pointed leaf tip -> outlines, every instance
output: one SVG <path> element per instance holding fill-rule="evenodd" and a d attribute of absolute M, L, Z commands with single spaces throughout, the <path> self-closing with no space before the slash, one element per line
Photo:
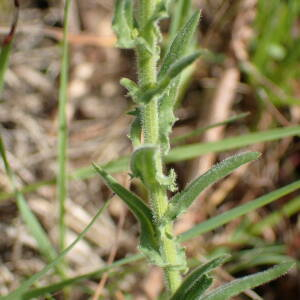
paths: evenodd
<path fill-rule="evenodd" d="M 208 171 L 196 179 L 190 184 L 180 193 L 178 193 L 173 197 L 166 214 L 167 217 L 174 219 L 182 213 L 184 213 L 187 209 L 205 188 L 214 183 L 233 172 L 237 168 L 247 163 L 255 160 L 259 158 L 261 154 L 258 152 L 247 152 L 232 156 L 215 165 Z"/>
<path fill-rule="evenodd" d="M 225 300 L 229 299 L 234 296 L 238 295 L 244 291 L 254 288 L 260 285 L 264 284 L 277 278 L 285 274 L 293 267 L 294 263 L 292 262 L 287 262 L 278 265 L 265 271 L 261 272 L 234 280 L 210 292 L 206 295 L 201 296 L 198 300 Z"/>
<path fill-rule="evenodd" d="M 175 37 L 163 61 L 159 74 L 159 79 L 163 77 L 167 72 L 172 64 L 174 63 L 185 54 L 186 49 L 189 45 L 200 19 L 200 11 L 196 11 L 178 33 Z"/>

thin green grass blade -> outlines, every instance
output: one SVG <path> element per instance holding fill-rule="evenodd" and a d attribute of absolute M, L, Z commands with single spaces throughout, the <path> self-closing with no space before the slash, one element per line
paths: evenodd
<path fill-rule="evenodd" d="M 270 214 L 255 224 L 254 224 L 249 228 L 249 232 L 252 234 L 258 235 L 262 233 L 265 228 L 269 227 L 273 227 L 277 224 L 281 222 L 284 218 L 287 218 L 293 215 L 298 213 L 300 210 L 300 197 L 297 197 L 291 200 L 280 209 Z"/>
<path fill-rule="evenodd" d="M 9 179 L 14 190 L 15 195 L 17 200 L 17 205 L 23 219 L 28 229 L 36 241 L 38 246 L 38 248 L 41 253 L 48 261 L 52 261 L 57 255 L 56 251 L 49 239 L 46 233 L 36 217 L 31 210 L 24 197 L 17 187 L 15 176 L 11 168 L 7 158 L 5 149 L 3 141 L 0 135 L 0 154 L 5 166 L 6 173 Z M 57 265 L 56 269 L 58 273 L 63 277 L 64 273 L 61 267 Z"/>
<path fill-rule="evenodd" d="M 248 112 L 244 113 L 240 113 L 242 114 L 235 115 L 221 122 L 215 123 L 204 127 L 198 128 L 186 134 L 175 137 L 171 140 L 173 144 L 176 143 L 182 142 L 189 138 L 201 135 L 202 134 L 206 131 L 213 128 L 221 126 L 227 125 L 236 121 L 244 118 L 248 116 L 249 116 L 250 113 Z"/>
<path fill-rule="evenodd" d="M 204 189 L 231 173 L 236 169 L 245 164 L 255 160 L 261 155 L 257 152 L 249 152 L 232 156 L 215 165 L 209 170 L 205 173 L 197 178 L 190 184 L 181 192 L 176 194 L 171 200 L 166 215 L 168 218 L 175 219 L 181 214 L 185 212 Z"/>
<path fill-rule="evenodd" d="M 186 297 L 189 292 L 194 286 L 198 286 L 199 290 L 201 288 L 198 283 L 202 283 L 201 277 L 224 263 L 227 258 L 228 260 L 228 255 L 224 255 L 213 259 L 206 263 L 201 265 L 198 267 L 187 276 L 182 283 L 170 300 L 179 300 L 186 299 Z"/>
<path fill-rule="evenodd" d="M 300 135 L 300 126 L 294 126 L 292 127 L 278 128 L 265 131 L 261 132 L 257 132 L 246 134 L 240 136 L 228 138 L 215 142 L 204 143 L 199 143 L 176 147 L 167 155 L 165 160 L 167 163 L 181 161 L 185 160 L 192 159 L 201 155 L 213 152 L 215 153 L 223 151 L 230 150 L 247 146 L 262 142 L 266 142 L 271 141 L 290 136 L 296 135 Z"/>
<path fill-rule="evenodd" d="M 16 10 L 15 11 L 14 19 L 9 32 L 6 36 L 1 44 L 0 61 L 0 95 L 2 94 L 4 83 L 4 76 L 8 66 L 9 59 L 11 52 L 12 44 L 16 29 L 18 20 L 19 12 L 19 2 L 16 0 L 14 1 Z"/>
<path fill-rule="evenodd" d="M 111 161 L 101 167 L 109 173 L 114 173 L 123 172 L 129 169 L 129 158 L 127 155 L 116 160 Z M 97 174 L 96 170 L 91 166 L 83 167 L 76 170 L 72 173 L 68 174 L 68 180 L 82 180 L 93 177 Z M 56 178 L 51 178 L 53 179 L 40 181 L 23 187 L 19 190 L 24 194 L 36 191 L 41 187 L 49 185 L 56 185 Z M 8 199 L 14 197 L 13 193 L 6 192 L 2 192 L 0 195 L 0 202 Z"/>
<path fill-rule="evenodd" d="M 226 268 L 229 273 L 232 274 L 258 266 L 263 265 L 263 266 L 270 265 L 275 266 L 273 265 L 279 264 L 283 262 L 289 262 L 287 261 L 296 262 L 293 258 L 287 255 L 286 256 L 287 251 L 287 247 L 284 245 L 271 245 L 273 244 L 265 246 L 265 245 L 254 248 L 239 251 L 234 253 L 231 260 L 230 264 Z"/>
<path fill-rule="evenodd" d="M 222 141 L 200 144 L 193 144 L 174 148 L 165 158 L 165 162 L 169 163 L 191 159 L 214 151 L 215 153 L 247 146 L 258 143 L 276 140 L 286 137 L 300 134 L 300 126 L 296 126 L 294 127 L 290 127 L 273 129 L 262 132 L 246 134 L 242 136 L 223 139 Z M 128 171 L 129 167 L 129 156 L 125 156 L 112 161 L 102 166 L 109 173 L 114 173 Z M 92 167 L 85 167 L 79 169 L 68 175 L 71 180 L 81 180 L 93 177 L 97 174 L 96 170 Z M 24 193 L 36 191 L 39 187 L 47 185 L 55 184 L 56 180 L 51 178 L 50 180 L 38 182 L 24 187 L 21 191 Z M 0 193 L 0 201 L 13 197 L 13 194 L 9 193 Z"/>
<path fill-rule="evenodd" d="M 300 180 L 292 183 L 276 190 L 258 198 L 249 202 L 239 206 L 221 214 L 211 218 L 208 220 L 195 226 L 191 229 L 187 231 L 180 235 L 180 240 L 185 241 L 215 229 L 233 220 L 250 212 L 254 210 L 270 203 L 300 188 Z"/>
<path fill-rule="evenodd" d="M 63 41 L 62 46 L 62 61 L 60 78 L 59 97 L 59 117 L 58 124 L 59 122 L 58 139 L 58 162 L 57 187 L 57 196 L 59 204 L 59 242 L 60 250 L 64 249 L 65 245 L 65 235 L 66 231 L 65 218 L 65 203 L 67 196 L 67 154 L 68 132 L 66 105 L 67 105 L 68 74 L 69 64 L 68 30 L 70 5 L 71 1 L 69 0 L 65 0 L 64 17 Z"/>
<path fill-rule="evenodd" d="M 289 262 L 283 263 L 265 271 L 257 273 L 253 275 L 242 277 L 244 278 L 237 279 L 214 290 L 210 292 L 206 295 L 200 297 L 198 300 L 226 300 L 241 293 L 242 292 L 247 290 L 252 289 L 258 286 L 273 280 L 287 273 L 289 269 L 293 267 L 294 263 Z"/>
<path fill-rule="evenodd" d="M 81 281 L 89 279 L 96 279 L 100 278 L 102 274 L 111 271 L 111 270 L 123 265 L 138 261 L 145 257 L 141 254 L 136 254 L 124 258 L 117 261 L 111 264 L 93 272 L 88 273 L 78 276 L 74 277 L 46 286 L 39 288 L 33 289 L 29 291 L 24 294 L 23 299 L 24 300 L 35 298 L 45 295 L 47 293 L 54 293 L 67 287 L 75 284 Z"/>
<path fill-rule="evenodd" d="M 56 259 L 46 266 L 39 272 L 30 277 L 29 279 L 22 283 L 20 287 L 19 287 L 14 291 L 8 295 L 3 297 L 0 297 L 1 300 L 19 300 L 23 299 L 23 295 L 30 287 L 32 285 L 38 280 L 44 276 L 45 274 L 59 263 L 61 263 L 61 261 L 76 244 L 81 240 L 98 218 L 108 206 L 110 202 L 110 200 L 108 200 L 97 213 L 93 218 L 89 224 L 87 226 L 70 245 L 59 254 L 56 258 Z"/>
<path fill-rule="evenodd" d="M 227 270 L 232 274 L 246 270 L 248 270 L 254 267 L 261 266 L 274 265 L 282 263 L 283 261 L 288 262 L 288 261 L 293 262 L 295 262 L 295 260 L 288 256 L 287 255 L 277 254 L 271 252 L 269 253 L 265 253 L 258 255 L 260 256 L 255 256 L 250 259 L 245 260 L 245 258 L 242 258 L 242 261 L 232 266 L 229 266 Z"/>

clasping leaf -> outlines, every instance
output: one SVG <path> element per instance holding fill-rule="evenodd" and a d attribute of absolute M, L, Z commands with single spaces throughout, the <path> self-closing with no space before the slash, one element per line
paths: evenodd
<path fill-rule="evenodd" d="M 148 91 L 141 91 L 142 94 L 138 97 L 140 101 L 146 104 L 156 95 L 158 94 L 162 94 L 164 91 L 168 91 L 167 87 L 169 86 L 173 79 L 177 77 L 182 71 L 196 61 L 197 57 L 198 59 L 201 54 L 200 50 L 192 54 L 179 59 L 179 60 L 173 63 L 167 71 L 165 75 L 160 79 L 156 86 Z M 172 109 L 173 111 L 173 106 Z"/>
<path fill-rule="evenodd" d="M 93 166 L 100 175 L 110 189 L 120 197 L 127 205 L 133 213 L 138 220 L 140 224 L 141 228 L 140 247 L 141 251 L 150 259 L 152 263 L 157 264 L 161 264 L 162 262 L 159 252 L 159 247 L 157 243 L 157 233 L 152 212 L 148 206 L 136 195 L 121 185 L 111 176 L 105 171 L 101 167 L 94 164 Z"/>
<path fill-rule="evenodd" d="M 142 125 L 142 123 L 141 119 L 140 110 L 141 109 L 137 108 L 135 110 L 127 114 L 129 114 L 135 116 L 135 118 L 132 123 L 131 125 L 130 132 L 128 136 L 132 142 L 132 143 L 135 149 L 141 145 Z"/>
<path fill-rule="evenodd" d="M 145 186 L 151 189 L 152 186 L 157 184 L 157 168 L 156 164 L 157 158 L 158 152 L 157 154 L 158 148 L 154 145 L 143 145 L 135 150 L 131 158 L 131 167 L 132 175 L 141 179 Z"/>
<path fill-rule="evenodd" d="M 186 277 L 180 286 L 170 300 L 181 300 L 183 299 L 188 300 L 192 300 L 197 299 L 200 295 L 204 293 L 207 288 L 211 285 L 212 279 L 206 275 L 206 274 L 224 263 L 229 256 L 228 255 L 224 255 L 213 259 L 206 263 L 201 265 L 198 267 Z"/>
<path fill-rule="evenodd" d="M 142 181 L 149 190 L 154 186 L 158 184 L 166 187 L 172 191 L 176 191 L 176 186 L 175 182 L 176 176 L 174 170 L 171 170 L 168 176 L 164 175 L 158 164 L 160 159 L 159 155 L 160 155 L 158 147 L 154 145 L 149 144 L 149 145 L 144 144 L 144 145 L 137 148 L 132 155 L 131 160 L 131 165 L 132 175 L 141 179 Z"/>
<path fill-rule="evenodd" d="M 117 46 L 121 48 L 128 48 L 126 49 L 134 48 L 135 44 L 134 36 L 136 31 L 134 27 L 133 8 L 133 0 L 116 0 L 115 12 L 112 24 L 113 29 L 117 37 Z"/>

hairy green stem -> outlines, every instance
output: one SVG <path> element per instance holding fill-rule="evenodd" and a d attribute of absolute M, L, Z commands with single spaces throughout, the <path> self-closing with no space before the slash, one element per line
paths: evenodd
<path fill-rule="evenodd" d="M 149 53 L 142 44 L 137 46 L 137 57 L 138 65 L 139 83 L 142 88 L 152 87 L 156 83 L 157 77 L 157 62 L 159 56 L 157 52 L 157 38 L 154 31 L 154 25 L 149 26 L 149 22 L 155 10 L 156 0 L 140 0 L 139 12 L 140 18 L 139 25 L 141 29 L 141 36 L 146 42 L 152 53 Z M 163 234 L 162 232 L 172 234 L 173 226 L 172 222 L 163 225 L 160 229 L 160 251 L 165 264 L 164 271 L 170 293 L 174 293 L 180 284 L 181 282 L 181 276 L 179 270 L 173 267 L 176 266 L 178 262 L 178 258 L 177 249 L 175 241 L 168 237 L 168 234 Z M 143 125 L 144 143 L 158 145 L 160 148 L 159 137 L 159 122 L 158 99 L 154 97 L 149 103 L 144 106 L 143 111 Z M 150 192 L 150 196 L 154 211 L 157 223 L 160 224 L 162 218 L 167 208 L 168 204 L 167 191 L 165 187 L 157 183 L 152 188 Z M 157 162 L 158 168 L 163 169 L 162 157 L 160 155 Z"/>

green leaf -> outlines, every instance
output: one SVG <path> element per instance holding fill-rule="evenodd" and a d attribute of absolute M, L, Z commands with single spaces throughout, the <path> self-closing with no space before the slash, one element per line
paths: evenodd
<path fill-rule="evenodd" d="M 112 27 L 117 37 L 117 46 L 121 48 L 125 48 L 127 49 L 134 48 L 135 44 L 134 35 L 135 34 L 133 14 L 133 0 L 116 0 L 115 13 L 113 18 Z"/>
<path fill-rule="evenodd" d="M 196 11 L 192 16 L 185 25 L 178 33 L 174 39 L 164 59 L 158 76 L 160 80 L 164 75 L 165 75 L 171 66 L 173 64 L 184 55 L 186 50 L 190 43 L 199 21 L 200 15 L 200 11 Z"/>
<path fill-rule="evenodd" d="M 142 252 L 149 258 L 152 263 L 158 264 L 162 263 L 159 252 L 159 247 L 157 243 L 157 232 L 152 212 L 148 206 L 136 195 L 122 186 L 111 176 L 100 167 L 94 164 L 93 166 L 105 182 L 107 186 L 123 200 L 131 210 L 139 222 L 141 227 L 140 246 Z"/>
<path fill-rule="evenodd" d="M 179 59 L 173 63 L 159 82 L 156 93 L 162 95 L 159 100 L 159 131 L 161 148 L 164 155 L 167 155 L 170 149 L 170 143 L 169 136 L 172 131 L 172 128 L 177 119 L 174 114 L 174 109 L 176 102 L 178 98 L 178 91 L 180 91 L 181 79 L 180 73 L 186 70 L 199 56 L 202 52 L 196 52 L 192 54 Z M 145 95 L 147 96 L 147 92 Z"/>
<path fill-rule="evenodd" d="M 193 63 L 198 59 L 202 52 L 200 51 L 196 51 L 196 52 L 181 58 L 172 64 L 168 70 L 166 74 L 167 77 L 171 79 L 172 79 L 179 75 L 185 68 L 189 66 Z"/>
<path fill-rule="evenodd" d="M 190 287 L 190 288 L 184 298 L 178 298 L 176 299 L 194 300 L 201 296 L 211 285 L 213 281 L 213 280 L 210 276 L 204 275 L 197 280 L 196 280 L 194 285 Z"/>
<path fill-rule="evenodd" d="M 22 295 L 28 290 L 28 288 L 41 278 L 50 270 L 58 264 L 67 254 L 84 236 L 104 210 L 108 207 L 110 201 L 107 201 L 97 213 L 91 221 L 87 226 L 70 245 L 59 254 L 51 263 L 46 266 L 39 272 L 35 274 L 28 279 L 24 282 L 14 291 L 6 296 L 2 297 L 0 297 L 1 300 L 20 300 L 24 299 Z"/>
<path fill-rule="evenodd" d="M 167 210 L 166 215 L 169 218 L 174 219 L 186 211 L 193 202 L 205 188 L 231 173 L 236 169 L 241 166 L 247 163 L 257 159 L 261 154 L 257 152 L 248 152 L 229 157 L 218 164 L 214 166 L 208 171 L 196 179 L 181 192 L 176 194 L 172 199 Z"/>
<path fill-rule="evenodd" d="M 169 0 L 167 1 L 163 0 L 165 1 L 160 1 L 156 6 L 156 8 L 154 12 L 152 17 L 150 18 L 148 23 L 147 26 L 148 28 L 154 26 L 152 25 L 156 23 L 160 20 L 168 17 L 169 14 L 168 9 L 169 4 Z"/>
<path fill-rule="evenodd" d="M 131 166 L 132 176 L 140 178 L 146 187 L 150 188 L 158 183 L 157 178 L 157 168 L 156 163 L 157 165 L 158 150 L 155 145 L 146 145 L 144 144 L 133 152 L 131 159 Z"/>
<path fill-rule="evenodd" d="M 144 144 L 135 150 L 131 158 L 131 166 L 132 176 L 140 178 L 147 188 L 150 189 L 154 186 L 158 184 L 166 187 L 172 191 L 176 191 L 176 186 L 175 182 L 176 178 L 176 175 L 173 169 L 171 169 L 170 174 L 166 177 L 158 167 L 159 155 L 159 149 L 154 145 L 148 145 Z"/>
<path fill-rule="evenodd" d="M 169 136 L 172 131 L 172 128 L 177 119 L 174 114 L 174 107 L 176 102 L 177 96 L 177 86 L 180 82 L 180 80 L 176 78 L 169 89 L 167 94 L 166 92 L 159 101 L 159 134 L 162 151 L 163 154 L 166 155 L 170 152 L 170 143 Z"/>
<path fill-rule="evenodd" d="M 214 217 L 195 226 L 191 229 L 181 234 L 179 238 L 182 242 L 198 236 L 205 233 L 215 229 L 223 225 L 228 223 L 233 220 L 254 210 L 270 203 L 300 188 L 300 180 L 299 180 L 260 197 L 256 199 L 232 209 L 228 211 Z"/>
<path fill-rule="evenodd" d="M 164 93 L 164 92 L 169 93 L 168 89 L 166 88 L 169 86 L 173 79 L 177 77 L 182 71 L 193 63 L 194 63 L 196 59 L 198 59 L 202 52 L 198 51 L 197 52 L 179 59 L 179 60 L 173 63 L 168 70 L 164 77 L 160 79 L 155 87 L 145 92 L 144 90 L 139 92 L 141 95 L 138 96 L 139 101 L 144 103 L 146 104 L 156 95 L 158 95 Z M 178 85 L 173 85 L 173 88 L 176 89 Z M 173 110 L 173 105 L 172 108 Z"/>
<path fill-rule="evenodd" d="M 137 84 L 133 81 L 128 78 L 123 78 L 120 80 L 120 84 L 128 90 L 129 94 L 134 102 L 138 103 L 137 95 L 139 88 Z"/>
<path fill-rule="evenodd" d="M 131 125 L 130 132 L 128 137 L 129 137 L 135 149 L 141 145 L 142 127 L 142 122 L 140 114 L 140 111 L 137 107 L 131 114 L 135 116 L 135 118 L 132 123 Z"/>
<path fill-rule="evenodd" d="M 294 263 L 290 262 L 286 262 L 288 263 L 283 263 L 276 266 L 265 271 L 257 273 L 253 275 L 246 276 L 242 278 L 234 280 L 233 281 L 218 288 L 210 292 L 206 295 L 200 297 L 198 300 L 225 300 L 237 295 L 246 290 L 251 289 L 270 281 L 275 279 L 287 273 L 289 269 L 293 267 Z"/>
<path fill-rule="evenodd" d="M 195 295 L 195 293 L 194 288 L 198 289 L 198 296 L 200 296 L 200 290 L 202 294 L 206 289 L 203 289 L 202 285 L 203 281 L 208 284 L 210 281 L 210 284 L 205 288 L 208 288 L 211 283 L 211 281 L 207 279 L 209 278 L 203 279 L 203 276 L 212 270 L 223 264 L 228 257 L 228 255 L 224 255 L 213 259 L 206 263 L 201 265 L 198 267 L 187 276 L 182 283 L 170 300 L 175 300 L 188 299 L 187 295 L 193 290 L 192 294 Z M 192 299 L 196 299 L 194 298 L 189 298 Z"/>

